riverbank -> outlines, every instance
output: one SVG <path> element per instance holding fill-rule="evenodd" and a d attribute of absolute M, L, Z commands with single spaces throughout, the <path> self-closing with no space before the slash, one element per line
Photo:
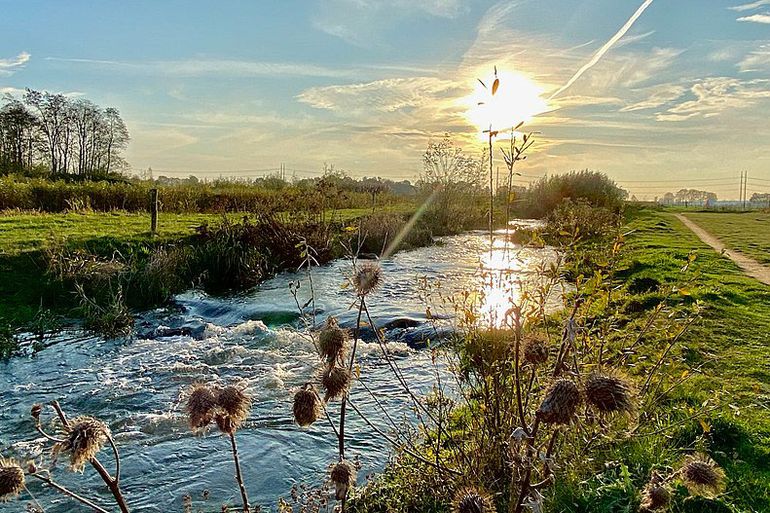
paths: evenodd
<path fill-rule="evenodd" d="M 81 306 L 72 284 L 83 281 L 83 276 L 70 275 L 70 271 L 87 269 L 91 273 L 97 267 L 114 270 L 119 266 L 121 275 L 145 268 L 150 261 L 163 272 L 150 277 L 142 276 L 141 288 L 128 298 L 130 307 L 141 309 L 151 308 L 163 302 L 168 295 L 196 286 L 199 275 L 208 270 L 208 281 L 217 279 L 234 290 L 251 285 L 275 272 L 296 267 L 302 248 L 294 247 L 302 237 L 312 239 L 315 235 L 332 245 L 324 255 L 314 255 L 319 260 L 337 257 L 344 251 L 335 241 L 340 237 L 353 238 L 363 226 L 367 234 L 367 246 L 380 252 L 383 238 L 393 237 L 392 232 L 405 224 L 414 207 L 407 204 L 379 209 L 374 213 L 369 209 L 346 209 L 327 212 L 322 221 L 304 217 L 300 214 L 278 213 L 272 216 L 257 216 L 265 222 L 257 227 L 243 227 L 241 221 L 249 213 L 213 214 L 187 214 L 161 213 L 156 234 L 150 233 L 150 214 L 122 212 L 45 213 L 11 212 L 0 213 L 0 322 L 7 336 L 24 329 L 45 330 L 54 327 L 51 321 L 58 319 L 66 324 L 81 317 L 75 309 Z M 404 241 L 404 245 L 428 244 L 428 237 L 423 235 L 421 240 L 414 236 Z M 247 280 L 239 279 L 237 267 L 250 266 L 252 272 Z M 155 290 L 158 280 L 174 278 L 170 274 L 179 275 L 178 283 L 160 284 L 161 291 Z M 279 238 L 257 252 L 261 241 L 269 242 L 269 233 Z M 275 230 L 284 228 L 293 230 L 292 235 L 277 236 Z M 52 271 L 52 262 L 56 264 L 64 277 Z M 193 257 L 197 258 L 198 269 L 190 269 Z M 258 232 L 269 224 L 264 235 Z"/>
<path fill-rule="evenodd" d="M 541 490 L 548 511 L 592 513 L 639 510 L 643 490 L 653 472 L 664 474 L 678 467 L 686 454 L 696 451 L 708 454 L 724 469 L 727 477 L 726 493 L 712 499 L 688 496 L 682 485 L 671 487 L 671 499 L 678 512 L 725 511 L 748 513 L 770 510 L 770 366 L 770 288 L 744 275 L 741 269 L 706 246 L 669 212 L 652 209 L 630 209 L 622 230 L 628 234 L 612 277 L 612 296 L 596 303 L 589 318 L 592 325 L 606 325 L 619 336 L 634 341 L 637 326 L 644 325 L 659 305 L 665 305 L 666 315 L 676 319 L 688 311 L 698 311 L 697 320 L 678 338 L 661 370 L 671 387 L 654 409 L 641 411 L 643 422 L 633 430 L 637 435 L 597 440 L 590 453 L 576 454 L 572 461 L 554 461 L 560 467 L 555 482 Z M 354 510 L 361 513 L 421 511 L 442 513 L 450 511 L 454 491 L 438 471 L 404 454 L 379 475 L 365 485 L 354 504 Z M 643 347 L 664 349 L 676 332 L 655 328 L 645 333 Z M 648 360 L 641 351 L 638 363 L 627 371 L 644 379 L 657 354 L 653 350 Z M 579 265 L 589 277 L 597 270 L 608 270 L 606 261 L 594 266 Z M 574 426 L 579 440 L 580 426 Z"/>

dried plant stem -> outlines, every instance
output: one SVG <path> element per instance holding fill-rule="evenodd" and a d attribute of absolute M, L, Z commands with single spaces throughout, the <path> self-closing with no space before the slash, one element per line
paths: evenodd
<path fill-rule="evenodd" d="M 345 441 L 345 429 L 346 407 L 348 400 L 348 396 L 349 392 L 345 392 L 341 401 L 340 414 L 340 418 L 338 430 L 338 445 L 339 461 L 344 461 Z M 359 306 L 354 334 L 353 346 L 349 362 L 349 369 L 352 373 L 357 348 L 357 344 L 360 333 L 360 328 L 363 310 L 364 310 L 364 301 L 362 296 L 359 301 Z"/>
<path fill-rule="evenodd" d="M 520 492 L 516 504 L 515 513 L 521 513 L 523 509 L 525 500 L 531 488 L 530 485 L 535 451 L 534 447 L 539 427 L 539 418 L 535 417 L 530 436 L 527 439 L 527 459 L 528 463 L 523 480 L 522 480 Z"/>
<path fill-rule="evenodd" d="M 447 472 L 456 475 L 462 475 L 462 473 L 456 470 L 438 465 L 415 452 L 405 447 L 375 425 L 356 407 L 352 401 L 348 401 L 351 407 L 367 425 L 384 438 L 396 448 L 400 448 L 409 455 L 422 462 L 441 471 Z"/>
<path fill-rule="evenodd" d="M 89 461 L 94 468 L 111 491 L 116 502 L 122 513 L 130 513 L 130 510 L 120 489 L 118 479 L 113 477 L 99 461 L 95 456 Z M 65 414 L 57 401 L 52 401 L 50 404 L 56 412 L 60 420 L 65 427 L 69 427 L 69 423 Z M 119 468 L 119 457 L 116 450 L 116 468 Z"/>
<path fill-rule="evenodd" d="M 87 498 L 81 496 L 76 493 L 57 483 L 48 477 L 45 476 L 38 473 L 29 474 L 29 475 L 39 480 L 63 494 L 87 506 L 97 513 L 110 513 Z M 36 504 L 37 500 L 35 500 Z"/>
<path fill-rule="evenodd" d="M 236 480 L 238 484 L 243 503 L 243 509 L 244 513 L 250 513 L 250 506 L 245 486 L 243 481 L 237 446 L 235 438 L 235 432 L 228 433 L 229 434 L 236 475 Z"/>

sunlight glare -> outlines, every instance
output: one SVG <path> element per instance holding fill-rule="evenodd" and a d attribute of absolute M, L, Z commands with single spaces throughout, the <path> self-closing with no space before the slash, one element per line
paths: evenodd
<path fill-rule="evenodd" d="M 503 71 L 498 71 L 498 76 L 500 84 L 496 94 L 492 95 L 490 89 L 495 77 L 491 75 L 481 78 L 487 86 L 487 88 L 477 81 L 475 88 L 472 94 L 463 99 L 463 104 L 467 107 L 466 117 L 481 132 L 489 129 L 491 124 L 493 130 L 501 130 L 500 137 L 505 137 L 505 129 L 509 130 L 520 122 L 529 122 L 534 116 L 549 111 L 547 102 L 540 96 L 545 90 L 531 79 L 522 74 Z"/>

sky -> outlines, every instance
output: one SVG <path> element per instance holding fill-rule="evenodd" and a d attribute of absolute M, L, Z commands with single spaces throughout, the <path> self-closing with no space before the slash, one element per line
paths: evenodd
<path fill-rule="evenodd" d="M 126 156 L 135 171 L 153 167 L 154 174 L 257 177 L 284 164 L 288 173 L 301 177 L 319 175 L 325 162 L 354 176 L 377 175 L 399 180 L 416 178 L 422 168 L 422 155 L 428 143 L 448 132 L 469 152 L 482 151 L 482 131 L 490 122 L 499 130 L 525 120 L 522 130 L 536 132 L 536 142 L 521 169 L 521 184 L 545 174 L 588 168 L 605 172 L 641 199 L 684 187 L 707 189 L 724 198 L 738 197 L 740 171 L 749 171 L 749 193 L 770 191 L 770 0 L 509 0 L 501 2 L 474 0 L 179 1 L 165 0 L 104 1 L 0 0 L 0 93 L 17 94 L 26 87 L 83 96 L 121 111 L 132 137 Z M 488 93 L 476 78 L 490 86 L 495 65 L 501 82 L 496 97 L 477 107 Z"/>

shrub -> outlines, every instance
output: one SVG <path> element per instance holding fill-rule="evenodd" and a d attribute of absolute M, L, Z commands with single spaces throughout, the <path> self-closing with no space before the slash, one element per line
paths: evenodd
<path fill-rule="evenodd" d="M 602 207 L 614 212 L 619 211 L 627 195 L 626 191 L 617 186 L 607 175 L 596 171 L 583 170 L 542 178 L 531 186 L 525 195 L 521 213 L 527 216 L 540 218 L 546 216 L 563 203 L 565 199 L 570 199 L 574 202 L 582 200 L 595 207 Z"/>

